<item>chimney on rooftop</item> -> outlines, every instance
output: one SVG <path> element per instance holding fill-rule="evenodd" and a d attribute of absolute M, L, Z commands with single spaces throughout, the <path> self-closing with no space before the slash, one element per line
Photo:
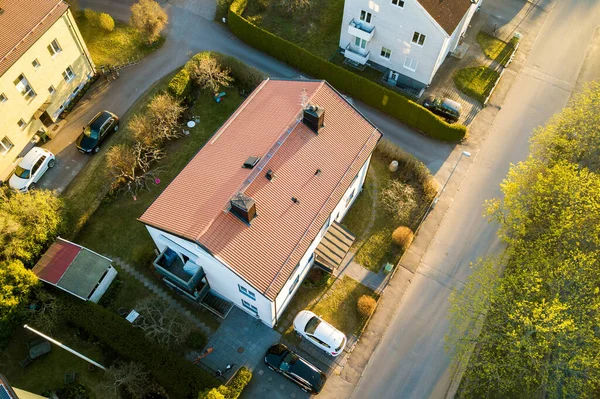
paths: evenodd
<path fill-rule="evenodd" d="M 245 223 L 250 224 L 256 215 L 256 208 L 254 200 L 242 193 L 237 193 L 232 197 L 230 201 L 231 207 L 231 212 Z"/>
<path fill-rule="evenodd" d="M 304 108 L 303 113 L 303 123 L 308 127 L 315 133 L 318 134 L 320 129 L 324 127 L 324 108 L 314 105 L 309 105 Z"/>

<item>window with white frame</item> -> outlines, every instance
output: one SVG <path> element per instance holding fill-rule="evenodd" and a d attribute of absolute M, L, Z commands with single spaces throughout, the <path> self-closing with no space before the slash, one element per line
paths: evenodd
<path fill-rule="evenodd" d="M 68 82 L 72 81 L 75 76 L 74 72 L 72 70 L 71 66 L 68 66 L 66 69 L 62 74 L 65 81 L 65 82 L 69 83 Z"/>
<path fill-rule="evenodd" d="M 54 56 L 62 51 L 62 49 L 59 44 L 56 38 L 47 46 L 49 53 L 50 51 L 51 56 L 55 57 Z"/>
<path fill-rule="evenodd" d="M 348 207 L 354 197 L 356 189 L 353 189 L 353 190 L 350 194 L 346 200 L 346 207 Z"/>
<path fill-rule="evenodd" d="M 4 93 L 0 93 L 0 103 L 3 103 L 7 101 L 7 98 L 5 94 Z"/>
<path fill-rule="evenodd" d="M 258 311 L 257 307 L 256 307 L 250 303 L 242 299 L 242 305 L 246 308 L 250 310 L 258 315 Z"/>
<path fill-rule="evenodd" d="M 412 42 L 417 44 L 423 47 L 426 36 L 425 35 L 415 31 L 413 35 Z"/>
<path fill-rule="evenodd" d="M 384 47 L 381 48 L 380 56 L 386 59 L 389 59 L 391 56 L 392 50 Z"/>
<path fill-rule="evenodd" d="M 404 65 L 404 69 L 405 68 L 411 71 L 416 71 L 418 65 L 418 61 L 412 58 L 407 56 L 405 59 Z"/>
<path fill-rule="evenodd" d="M 363 49 L 365 49 L 367 44 L 367 41 L 358 37 L 356 37 L 355 40 L 355 45 Z"/>
<path fill-rule="evenodd" d="M 26 100 L 32 99 L 32 98 L 36 96 L 36 94 L 32 87 L 30 85 L 24 74 L 20 74 L 14 82 L 16 88 L 23 96 Z"/>
<path fill-rule="evenodd" d="M 33 65 L 34 69 L 38 69 L 39 68 L 41 64 L 39 63 L 38 59 L 34 59 L 32 62 L 32 67 Z"/>
<path fill-rule="evenodd" d="M 0 140 L 0 154 L 2 155 L 6 155 L 8 152 L 14 145 L 8 138 L 9 137 L 5 136 Z"/>
<path fill-rule="evenodd" d="M 360 16 L 360 20 L 365 22 L 367 23 L 371 23 L 372 15 L 372 14 L 364 10 L 361 10 Z"/>
<path fill-rule="evenodd" d="M 25 121 L 21 118 L 17 123 L 19 127 L 19 128 L 24 129 L 26 125 L 27 125 Z"/>
<path fill-rule="evenodd" d="M 297 285 L 299 281 L 300 275 L 297 275 L 289 289 L 289 294 L 293 294 L 292 293 Z"/>
<path fill-rule="evenodd" d="M 50 85 L 48 88 L 49 95 L 50 94 L 54 94 L 56 90 L 55 89 L 53 85 Z"/>
<path fill-rule="evenodd" d="M 402 0 L 391 0 L 392 5 L 402 8 L 404 7 L 404 3 L 406 3 Z"/>
<path fill-rule="evenodd" d="M 248 290 L 247 288 L 243 286 L 238 284 L 238 288 L 241 293 L 253 300 L 256 300 L 256 297 L 254 292 Z"/>

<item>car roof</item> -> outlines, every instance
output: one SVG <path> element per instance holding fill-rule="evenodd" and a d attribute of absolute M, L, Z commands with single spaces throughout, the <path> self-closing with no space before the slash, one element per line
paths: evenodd
<path fill-rule="evenodd" d="M 90 128 L 93 130 L 99 130 L 104 123 L 113 115 L 107 111 L 100 111 L 102 112 L 98 113 L 90 123 Z"/>
<path fill-rule="evenodd" d="M 462 108 L 461 104 L 457 102 L 447 98 L 444 98 L 441 105 L 449 109 L 460 112 L 461 108 Z"/>
<path fill-rule="evenodd" d="M 344 334 L 328 323 L 321 318 L 320 317 L 321 322 L 318 326 L 313 335 L 317 338 L 329 344 L 333 344 L 333 349 L 339 346 L 345 337 Z"/>
<path fill-rule="evenodd" d="M 46 153 L 46 151 L 39 147 L 33 147 L 23 158 L 19 163 L 19 166 L 25 169 L 30 169 L 32 168 L 34 163 L 36 162 L 40 155 L 42 155 Z"/>
<path fill-rule="evenodd" d="M 319 386 L 322 378 L 321 373 L 319 369 L 297 354 L 298 353 L 292 352 L 299 357 L 297 361 L 290 365 L 289 371 L 315 386 Z"/>

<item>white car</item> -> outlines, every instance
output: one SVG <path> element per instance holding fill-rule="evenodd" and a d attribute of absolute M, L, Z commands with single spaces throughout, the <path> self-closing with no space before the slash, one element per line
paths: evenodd
<path fill-rule="evenodd" d="M 342 353 L 346 344 L 347 340 L 346 336 L 341 332 L 312 312 L 303 309 L 295 318 L 293 322 L 294 328 L 297 333 L 330 355 L 335 357 Z"/>
<path fill-rule="evenodd" d="M 54 167 L 56 161 L 53 153 L 45 149 L 38 147 L 33 147 L 21 160 L 9 180 L 9 186 L 18 191 L 25 192 L 36 187 L 35 185 L 46 171 L 50 168 Z"/>

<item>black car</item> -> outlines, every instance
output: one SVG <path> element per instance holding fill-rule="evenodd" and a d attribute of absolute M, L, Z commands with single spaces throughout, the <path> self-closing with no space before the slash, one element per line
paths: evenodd
<path fill-rule="evenodd" d="M 119 126 L 119 117 L 108 111 L 101 111 L 84 127 L 82 132 L 76 141 L 76 146 L 80 152 L 87 153 L 96 153 L 99 151 L 101 142 L 112 132 L 118 130 Z"/>
<path fill-rule="evenodd" d="M 268 367 L 290 379 L 307 391 L 316 394 L 320 392 L 326 381 L 326 375 L 315 366 L 311 364 L 306 360 L 290 350 L 283 344 L 278 343 L 270 347 L 265 355 L 264 360 Z"/>
<path fill-rule="evenodd" d="M 429 110 L 433 113 L 442 117 L 446 119 L 451 122 L 457 122 L 461 114 L 462 106 L 458 102 L 445 98 L 436 97 L 432 96 L 428 96 L 423 102 L 423 106 Z"/>

